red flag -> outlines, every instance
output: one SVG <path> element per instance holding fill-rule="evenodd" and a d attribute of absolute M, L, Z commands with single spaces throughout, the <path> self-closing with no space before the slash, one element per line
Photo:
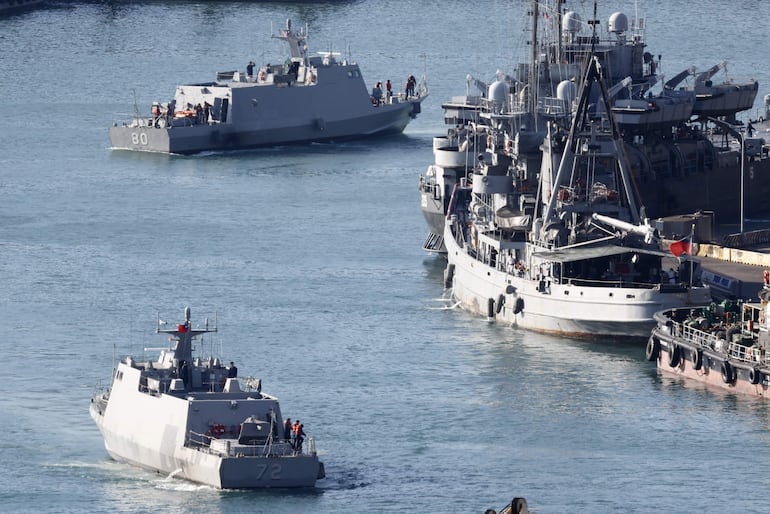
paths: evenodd
<path fill-rule="evenodd" d="M 679 257 L 683 254 L 692 255 L 691 248 L 691 243 L 689 239 L 690 238 L 687 238 L 671 243 L 670 248 L 671 253 L 675 256 Z"/>

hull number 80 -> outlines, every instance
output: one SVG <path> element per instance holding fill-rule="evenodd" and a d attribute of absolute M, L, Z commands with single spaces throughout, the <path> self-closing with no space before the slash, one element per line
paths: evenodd
<path fill-rule="evenodd" d="M 146 133 L 142 132 L 141 133 L 131 132 L 131 141 L 133 145 L 148 145 L 148 137 Z"/>

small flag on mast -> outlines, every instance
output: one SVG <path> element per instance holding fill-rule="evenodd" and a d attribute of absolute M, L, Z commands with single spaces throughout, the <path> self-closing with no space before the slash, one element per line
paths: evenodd
<path fill-rule="evenodd" d="M 692 256 L 692 244 L 694 233 L 695 224 L 692 225 L 690 236 L 671 243 L 669 248 L 671 252 L 674 256 L 679 257 L 684 254 Z"/>
<path fill-rule="evenodd" d="M 674 256 L 679 257 L 684 254 L 692 255 L 691 250 L 692 245 L 689 237 L 672 243 L 671 242 L 670 249 L 671 252 Z"/>

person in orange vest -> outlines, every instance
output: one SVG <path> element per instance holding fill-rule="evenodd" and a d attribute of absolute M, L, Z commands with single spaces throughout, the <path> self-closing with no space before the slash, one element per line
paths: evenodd
<path fill-rule="evenodd" d="M 293 425 L 292 428 L 292 446 L 296 451 L 296 448 L 297 440 L 300 429 L 300 424 L 299 420 L 296 420 Z"/>
<path fill-rule="evenodd" d="M 304 425 L 300 424 L 296 435 L 296 444 L 295 448 L 297 452 L 301 453 L 302 451 L 302 446 L 305 438 Z"/>

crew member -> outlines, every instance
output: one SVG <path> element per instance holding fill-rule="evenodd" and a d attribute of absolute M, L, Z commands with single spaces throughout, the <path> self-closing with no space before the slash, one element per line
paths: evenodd
<path fill-rule="evenodd" d="M 375 86 L 372 91 L 372 98 L 373 98 L 372 102 L 375 106 L 379 106 L 381 102 L 382 96 L 381 82 L 377 82 Z"/>

